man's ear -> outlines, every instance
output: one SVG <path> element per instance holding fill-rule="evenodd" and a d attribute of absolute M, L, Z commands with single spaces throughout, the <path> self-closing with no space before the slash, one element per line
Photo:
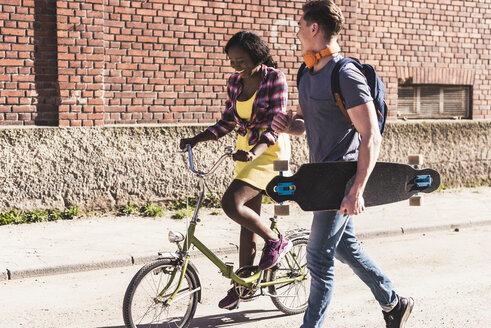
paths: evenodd
<path fill-rule="evenodd" d="M 315 23 L 312 23 L 310 28 L 312 29 L 312 32 L 316 32 L 317 31 L 319 27 L 317 23 L 313 22 Z"/>

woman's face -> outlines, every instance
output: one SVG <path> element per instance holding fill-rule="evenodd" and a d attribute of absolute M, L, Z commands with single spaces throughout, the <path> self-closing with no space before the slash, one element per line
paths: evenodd
<path fill-rule="evenodd" d="M 243 79 L 247 79 L 260 70 L 260 65 L 255 65 L 252 60 L 248 53 L 238 47 L 233 47 L 229 49 L 227 54 L 230 60 L 231 67 L 240 74 Z"/>

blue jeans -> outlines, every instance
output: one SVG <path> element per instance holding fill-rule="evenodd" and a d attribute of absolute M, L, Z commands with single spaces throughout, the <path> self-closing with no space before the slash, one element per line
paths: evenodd
<path fill-rule="evenodd" d="M 359 243 L 354 233 L 353 220 L 351 216 L 343 215 L 333 211 L 325 211 L 321 212 L 314 212 L 314 216 L 307 248 L 307 262 L 311 277 L 311 284 L 307 310 L 304 316 L 302 328 L 321 327 L 325 317 L 326 311 L 332 296 L 334 277 L 334 257 L 351 267 L 354 272 L 371 290 L 375 298 L 384 310 L 391 310 L 397 303 L 397 297 L 391 282 L 382 272 Z"/>

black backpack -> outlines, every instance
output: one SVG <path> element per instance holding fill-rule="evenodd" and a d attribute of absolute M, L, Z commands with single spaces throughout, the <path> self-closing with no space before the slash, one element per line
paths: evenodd
<path fill-rule="evenodd" d="M 339 72 L 347 63 L 353 63 L 366 77 L 371 93 L 378 120 L 379 128 L 381 135 L 384 132 L 388 109 L 385 100 L 386 93 L 385 92 L 385 86 L 372 66 L 368 64 L 361 64 L 359 60 L 351 58 L 343 58 L 338 61 L 333 69 L 331 80 L 331 90 L 337 105 L 345 117 L 351 122 L 348 114 L 345 108 L 345 102 L 340 89 L 339 80 Z M 297 73 L 297 90 L 302 75 L 306 66 L 303 62 Z"/>

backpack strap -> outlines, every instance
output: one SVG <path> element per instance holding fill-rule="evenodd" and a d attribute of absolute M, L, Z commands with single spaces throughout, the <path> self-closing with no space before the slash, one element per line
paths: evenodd
<path fill-rule="evenodd" d="M 297 72 L 297 76 L 296 80 L 297 88 L 298 89 L 301 77 L 303 74 L 303 72 L 306 66 L 305 62 L 303 62 L 300 67 L 298 71 Z"/>
<path fill-rule="evenodd" d="M 338 61 L 333 69 L 331 77 L 331 87 L 333 96 L 336 104 L 339 108 L 344 116 L 351 122 L 351 120 L 345 108 L 345 102 L 342 96 L 339 80 L 339 72 L 346 64 L 351 63 L 355 64 L 356 67 L 361 70 L 362 67 L 358 60 L 353 58 L 344 57 Z"/>

